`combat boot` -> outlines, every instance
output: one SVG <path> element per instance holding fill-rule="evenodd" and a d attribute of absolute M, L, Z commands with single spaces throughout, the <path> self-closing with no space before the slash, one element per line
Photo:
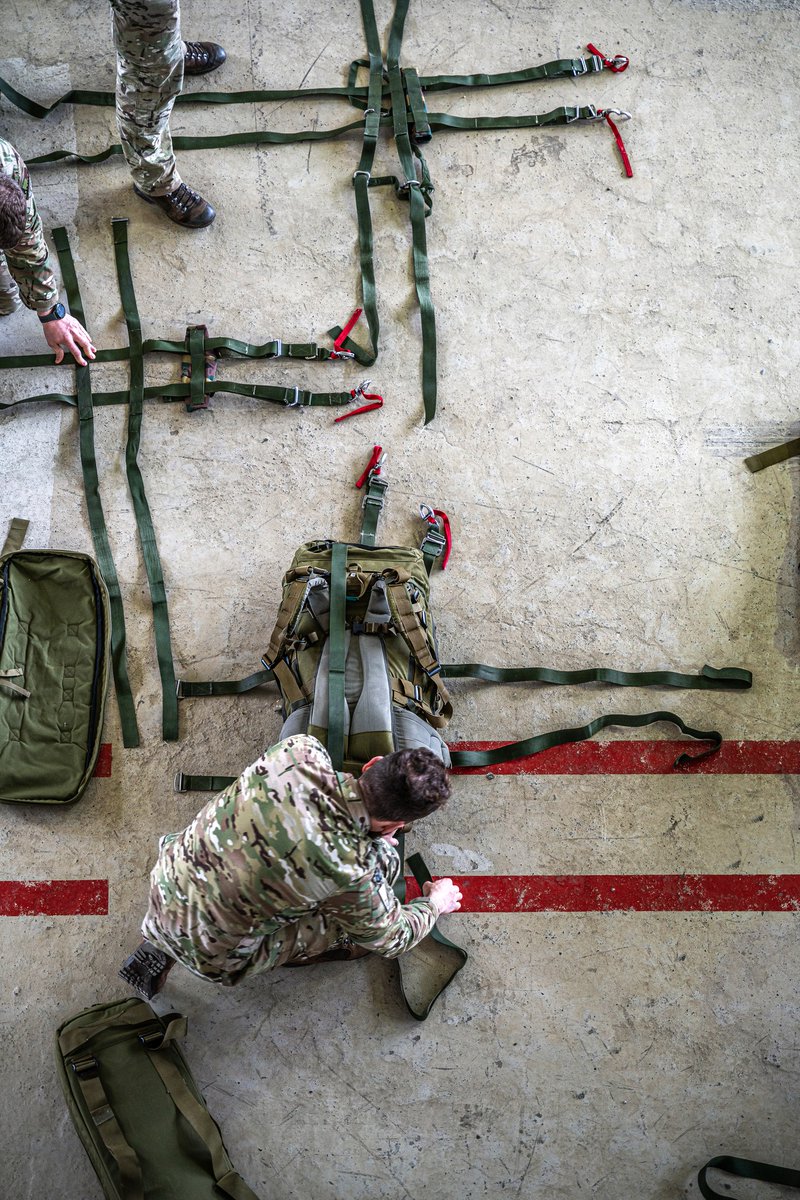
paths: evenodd
<path fill-rule="evenodd" d="M 119 972 L 120 977 L 124 980 L 145 1000 L 149 1000 L 161 990 L 171 969 L 176 961 L 145 939 L 134 953 L 125 960 Z"/>
<path fill-rule="evenodd" d="M 194 229 L 208 227 L 216 218 L 216 211 L 200 194 L 188 187 L 185 183 L 181 183 L 176 189 L 164 195 L 150 195 L 142 191 L 134 184 L 133 189 L 135 194 L 147 202 L 160 208 L 174 222 L 185 227 Z"/>
<path fill-rule="evenodd" d="M 371 951 L 367 948 L 353 942 L 348 936 L 338 942 L 331 948 L 318 954 L 292 960 L 285 962 L 283 966 L 292 968 L 310 966 L 320 963 L 344 961 L 352 961 L 369 955 Z"/>
<path fill-rule="evenodd" d="M 204 41 L 200 42 L 184 42 L 184 75 L 201 75 L 209 73 L 220 67 L 226 60 L 226 53 L 222 46 L 214 42 Z"/>

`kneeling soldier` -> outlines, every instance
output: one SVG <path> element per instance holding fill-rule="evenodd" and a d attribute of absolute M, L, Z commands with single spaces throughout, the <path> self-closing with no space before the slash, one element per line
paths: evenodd
<path fill-rule="evenodd" d="M 278 743 L 205 807 L 182 833 L 163 836 L 151 880 L 150 906 L 141 928 L 146 940 L 125 962 L 119 974 L 147 1000 L 160 990 L 175 960 L 203 978 L 231 986 L 250 974 L 275 968 L 359 957 L 371 952 L 391 959 L 409 950 L 430 933 L 439 914 L 459 909 L 462 894 L 449 878 L 424 885 L 424 896 L 401 906 L 392 889 L 401 868 L 394 835 L 406 822 L 422 818 L 443 805 L 449 796 L 449 781 L 443 763 L 427 749 L 403 750 L 367 762 L 359 779 L 335 772 L 324 746 L 314 738 L 300 734 Z"/>

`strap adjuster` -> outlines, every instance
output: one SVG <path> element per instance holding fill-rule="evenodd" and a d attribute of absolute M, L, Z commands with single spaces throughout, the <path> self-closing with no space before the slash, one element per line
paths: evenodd
<path fill-rule="evenodd" d="M 96 1058 L 92 1055 L 88 1055 L 72 1061 L 71 1068 L 78 1078 L 82 1080 L 97 1078 L 99 1074 L 99 1066 Z"/>
<path fill-rule="evenodd" d="M 183 793 L 189 790 L 188 789 L 185 784 L 185 773 L 179 770 L 175 774 L 173 782 L 173 789 L 174 793 Z"/>

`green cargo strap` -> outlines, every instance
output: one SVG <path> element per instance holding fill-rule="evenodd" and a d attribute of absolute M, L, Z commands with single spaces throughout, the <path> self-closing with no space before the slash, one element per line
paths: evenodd
<path fill-rule="evenodd" d="M 21 549 L 24 543 L 29 525 L 28 520 L 20 518 L 13 518 L 10 522 L 8 532 L 0 554 L 1 557 Z"/>
<path fill-rule="evenodd" d="M 376 543 L 377 526 L 383 508 L 388 482 L 382 477 L 378 471 L 372 471 L 368 477 L 366 488 L 362 503 L 363 510 L 360 543 L 365 546 L 374 547 Z"/>
<path fill-rule="evenodd" d="M 347 561 L 348 546 L 342 543 L 333 543 L 331 548 L 329 634 L 328 640 L 329 654 L 328 699 L 328 737 L 327 748 L 335 771 L 342 771 L 344 757 L 345 661 L 345 632 Z"/>
<path fill-rule="evenodd" d="M 275 682 L 274 672 L 270 670 L 260 670 L 241 680 L 225 681 L 196 681 L 178 680 L 176 686 L 176 694 L 178 699 L 237 695 L 243 694 L 266 684 Z"/>
<path fill-rule="evenodd" d="M 748 1159 L 723 1155 L 712 1158 L 698 1173 L 698 1185 L 703 1196 L 708 1200 L 723 1200 L 723 1195 L 729 1200 L 735 1200 L 728 1189 L 729 1185 L 725 1184 L 726 1192 L 722 1193 L 713 1190 L 707 1182 L 707 1171 L 713 1168 L 743 1178 L 800 1189 L 800 1170 L 780 1167 Z"/>
<path fill-rule="evenodd" d="M 223 791 L 236 781 L 238 777 L 217 776 L 189 774 L 179 771 L 174 775 L 173 788 L 174 793 L 183 793 L 193 791 L 211 792 L 216 793 Z"/>
<path fill-rule="evenodd" d="M 82 1059 L 72 1060 L 71 1067 L 77 1079 L 91 1118 L 105 1146 L 115 1163 L 119 1174 L 121 1200 L 145 1200 L 142 1170 L 138 1156 L 125 1137 L 111 1106 L 98 1074 L 96 1060 L 90 1055 Z"/>
<path fill-rule="evenodd" d="M 705 665 L 699 674 L 685 674 L 672 671 L 627 672 L 604 668 L 592 668 L 565 671 L 539 667 L 523 668 L 501 668 L 478 663 L 460 664 L 444 663 L 440 671 L 447 679 L 472 678 L 495 683 L 537 682 L 560 685 L 600 682 L 617 686 L 641 687 L 664 686 L 693 690 L 748 690 L 752 685 L 752 673 L 744 669 L 731 667 L 718 669 Z"/>
<path fill-rule="evenodd" d="M 203 324 L 187 327 L 186 336 L 186 348 L 190 357 L 191 369 L 190 394 L 186 404 L 187 411 L 192 412 L 209 407 L 205 392 L 205 338 L 207 330 Z"/>
<path fill-rule="evenodd" d="M 219 1128 L 204 1105 L 197 1100 L 190 1090 L 183 1075 L 172 1060 L 163 1056 L 158 1050 L 145 1046 L 149 1058 L 160 1077 L 166 1090 L 185 1119 L 206 1147 L 210 1156 L 216 1187 L 231 1200 L 258 1200 L 258 1198 L 241 1177 L 232 1168 L 224 1146 Z"/>
<path fill-rule="evenodd" d="M 144 386 L 144 362 L 142 352 L 141 325 L 133 287 L 128 250 L 127 219 L 116 218 L 112 222 L 118 283 L 130 343 L 130 396 L 128 414 L 128 430 L 125 456 L 128 482 L 150 591 L 157 656 L 162 688 L 162 735 L 165 742 L 178 740 L 178 707 L 166 592 L 153 522 L 138 461 L 143 414 Z"/>
<path fill-rule="evenodd" d="M 745 459 L 745 464 L 751 473 L 756 473 L 768 467 L 800 455 L 800 437 Z"/>
<path fill-rule="evenodd" d="M 696 755 L 682 753 L 673 764 L 675 768 L 704 760 L 717 751 L 722 743 L 722 735 L 716 731 L 699 731 L 685 724 L 681 718 L 667 710 L 638 715 L 611 714 L 597 718 L 585 726 L 554 731 L 484 751 L 451 751 L 451 758 L 453 767 L 475 767 L 490 766 L 534 755 L 544 750 L 566 744 L 587 740 L 603 729 L 612 726 L 628 728 L 638 728 L 664 721 L 677 725 L 687 736 L 712 743 L 711 748 Z"/>
<path fill-rule="evenodd" d="M 81 461 L 88 514 L 97 561 L 108 591 L 112 618 L 112 663 L 124 746 L 130 749 L 139 745 L 139 734 L 127 668 L 125 620 L 120 587 L 109 542 L 100 496 L 94 441 L 93 401 L 89 365 L 74 368 L 78 388 L 77 399 Z M 76 274 L 66 229 L 60 226 L 52 231 L 71 314 L 85 326 L 85 317 Z"/>
<path fill-rule="evenodd" d="M 410 1003 L 403 977 L 403 959 L 409 966 L 415 952 L 415 947 L 398 956 L 397 963 L 401 993 L 405 1006 L 416 1021 L 424 1021 L 442 993 L 448 988 L 468 959 L 467 951 L 453 943 L 440 930 L 436 923 L 428 936 L 446 950 L 456 954 L 456 964 L 448 976 L 419 1004 Z M 408 860 L 410 870 L 421 889 L 423 883 L 431 883 L 431 876 L 420 854 L 411 854 Z M 395 885 L 395 893 L 400 903 L 405 905 L 405 879 L 401 865 L 401 873 Z M 397 834 L 397 851 L 402 864 L 405 858 L 405 839 L 402 833 Z"/>

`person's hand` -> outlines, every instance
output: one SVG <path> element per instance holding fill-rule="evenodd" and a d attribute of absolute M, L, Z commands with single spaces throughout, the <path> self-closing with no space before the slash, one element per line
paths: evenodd
<path fill-rule="evenodd" d="M 72 315 L 67 314 L 59 320 L 43 323 L 42 328 L 47 345 L 55 352 L 55 364 L 59 364 L 64 360 L 65 351 L 71 352 L 77 364 L 81 366 L 87 365 L 83 353 L 90 360 L 94 360 L 96 352 L 88 333 L 80 323 Z"/>
<path fill-rule="evenodd" d="M 432 882 L 426 882 L 423 886 L 423 894 L 433 902 L 439 914 L 453 912 L 460 909 L 462 893 L 449 877 Z"/>

